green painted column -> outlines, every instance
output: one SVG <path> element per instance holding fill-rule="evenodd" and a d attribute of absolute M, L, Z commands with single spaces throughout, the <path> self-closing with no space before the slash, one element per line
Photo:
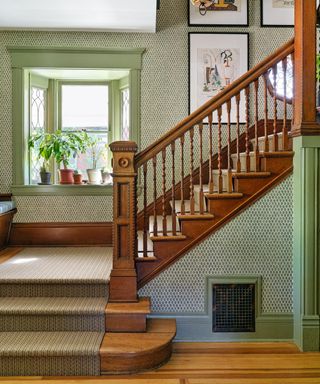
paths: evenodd
<path fill-rule="evenodd" d="M 294 335 L 295 341 L 303 351 L 320 351 L 320 295 L 319 291 L 320 287 L 320 242 L 319 238 L 320 212 L 320 136 L 301 136 L 294 138 L 294 149 L 295 153 L 294 160 L 294 247 L 293 251 L 294 259 Z"/>

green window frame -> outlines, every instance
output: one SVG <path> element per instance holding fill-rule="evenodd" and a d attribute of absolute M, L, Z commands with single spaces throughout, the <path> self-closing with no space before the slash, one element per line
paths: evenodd
<path fill-rule="evenodd" d="M 30 87 L 30 70 L 35 68 L 76 69 L 106 69 L 129 70 L 128 83 L 130 90 L 130 117 L 131 139 L 140 145 L 140 83 L 142 64 L 142 56 L 145 49 L 86 49 L 54 48 L 14 47 L 8 47 L 11 56 L 12 70 L 13 103 L 12 107 L 13 113 L 13 181 L 12 191 L 14 195 L 29 195 L 33 196 L 40 195 L 112 195 L 112 186 L 96 185 L 79 186 L 75 185 L 55 185 L 47 186 L 29 185 L 29 170 L 28 163 L 29 151 L 27 145 L 29 133 L 29 115 L 28 94 Z M 120 107 L 120 81 L 112 81 L 111 89 L 112 97 Z M 48 109 L 53 108 L 55 90 L 55 86 L 50 86 L 50 79 L 48 94 Z M 118 121 L 114 120 L 110 132 L 111 138 L 118 141 L 120 134 L 116 134 L 114 126 L 121 123 L 118 116 Z M 48 123 L 48 128 L 56 126 L 57 121 L 49 121 L 59 118 L 51 113 Z M 110 117 L 114 118 L 114 107 Z"/>

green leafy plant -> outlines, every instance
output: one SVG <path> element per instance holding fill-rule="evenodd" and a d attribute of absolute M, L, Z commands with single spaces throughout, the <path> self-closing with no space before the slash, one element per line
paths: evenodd
<path fill-rule="evenodd" d="M 88 136 L 86 132 L 66 132 L 58 130 L 53 133 L 48 133 L 44 132 L 31 136 L 29 140 L 29 148 L 34 148 L 38 153 L 38 157 L 44 159 L 43 167 L 45 168 L 50 158 L 54 158 L 59 166 L 62 163 L 65 170 L 68 166 L 72 157 L 75 157 L 77 153 L 83 153 L 86 151 L 88 143 Z"/>
<path fill-rule="evenodd" d="M 85 145 L 86 145 L 91 158 L 92 168 L 93 169 L 97 169 L 97 165 L 99 160 L 102 156 L 106 154 L 106 151 L 107 145 L 103 146 L 99 143 L 99 139 L 96 137 L 94 137 L 87 135 L 85 131 L 84 132 L 86 135 L 86 141 Z"/>

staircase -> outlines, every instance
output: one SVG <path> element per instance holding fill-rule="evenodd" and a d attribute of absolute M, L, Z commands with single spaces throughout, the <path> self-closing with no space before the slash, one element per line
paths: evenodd
<path fill-rule="evenodd" d="M 115 142 L 110 145 L 113 155 L 113 196 L 114 212 L 113 249 L 104 250 L 96 265 L 93 259 L 102 252 L 96 249 L 95 254 L 69 262 L 68 250 L 60 251 L 65 256 L 58 260 L 51 255 L 50 259 L 23 250 L 0 265 L 0 375 L 94 375 L 131 372 L 157 367 L 169 359 L 176 329 L 175 321 L 162 319 L 148 319 L 151 309 L 150 298 L 139 298 L 137 290 L 164 270 L 197 244 L 263 195 L 291 172 L 293 155 L 290 130 L 293 113 L 292 84 L 292 68 L 294 44 L 290 41 L 190 115 L 156 142 L 138 154 L 135 142 Z M 43 271 L 32 268 L 34 259 L 46 266 Z M 90 260 L 90 265 L 80 267 L 81 261 Z"/>

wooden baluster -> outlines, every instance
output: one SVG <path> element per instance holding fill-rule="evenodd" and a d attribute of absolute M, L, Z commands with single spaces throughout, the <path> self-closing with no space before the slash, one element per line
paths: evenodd
<path fill-rule="evenodd" d="M 199 162 L 200 162 L 199 169 L 199 178 L 200 188 L 199 197 L 200 201 L 199 202 L 199 206 L 200 214 L 204 214 L 204 200 L 203 181 L 203 125 L 202 121 L 199 125 L 199 142 L 200 148 L 199 157 L 200 155 Z"/>
<path fill-rule="evenodd" d="M 246 120 L 245 135 L 246 161 L 245 171 L 250 173 L 250 143 L 249 139 L 250 117 L 249 105 L 250 93 L 250 86 L 247 86 L 245 90 L 245 106 Z"/>
<path fill-rule="evenodd" d="M 166 159 L 166 149 L 163 149 L 162 152 L 162 214 L 163 236 L 167 236 L 167 225 L 166 206 Z"/>
<path fill-rule="evenodd" d="M 180 188 L 181 200 L 181 204 L 180 213 L 181 215 L 185 215 L 185 208 L 184 189 L 184 145 L 185 139 L 183 134 L 180 138 L 181 156 L 181 184 Z"/>
<path fill-rule="evenodd" d="M 190 132 L 190 214 L 193 215 L 195 214 L 195 209 L 194 190 L 193 176 L 194 168 L 194 127 L 192 127 L 189 132 Z"/>
<path fill-rule="evenodd" d="M 282 131 L 282 150 L 287 150 L 288 148 L 288 137 L 287 118 L 287 58 L 286 58 L 282 60 L 282 64 L 284 80 L 284 101 L 283 99 L 284 105 L 284 115 Z"/>
<path fill-rule="evenodd" d="M 230 193 L 232 192 L 232 171 L 231 160 L 232 162 L 231 155 L 231 106 L 231 98 L 227 103 L 227 157 L 228 155 L 227 164 L 228 171 L 227 176 L 227 192 Z"/>
<path fill-rule="evenodd" d="M 295 81 L 294 83 L 295 75 L 295 68 L 294 57 L 294 53 L 293 53 L 289 56 L 291 57 L 292 69 L 292 97 L 291 101 L 292 105 L 291 104 L 292 111 L 292 115 L 291 128 L 291 130 L 294 123 L 294 119 L 295 103 L 295 96 L 294 98 L 295 92 Z"/>
<path fill-rule="evenodd" d="M 213 169 L 213 130 L 212 117 L 212 113 L 210 113 L 208 117 L 209 127 L 209 192 L 210 194 L 214 193 L 214 188 Z"/>
<path fill-rule="evenodd" d="M 268 72 L 263 75 L 264 84 L 264 152 L 269 152 L 269 148 L 268 129 L 268 82 L 269 72 Z"/>
<path fill-rule="evenodd" d="M 176 236 L 177 232 L 176 221 L 176 212 L 175 193 L 175 143 L 174 141 L 171 145 L 172 163 L 172 193 L 171 191 L 172 197 L 172 235 L 175 236 Z"/>
<path fill-rule="evenodd" d="M 237 144 L 236 154 L 237 152 L 237 157 L 236 172 L 241 172 L 241 168 L 240 151 L 240 99 L 241 97 L 239 92 L 236 96 L 236 126 Z"/>
<path fill-rule="evenodd" d="M 149 227 L 147 212 L 147 167 L 148 169 L 147 162 L 143 164 L 144 187 L 143 185 L 143 202 L 144 206 L 143 211 L 143 257 L 147 257 L 148 249 L 147 251 L 147 247 L 148 225 Z"/>
<path fill-rule="evenodd" d="M 277 125 L 277 64 L 273 66 L 273 94 L 274 114 L 273 133 L 273 151 L 278 151 L 278 144 Z"/>
<path fill-rule="evenodd" d="M 153 227 L 153 236 L 155 236 L 155 238 L 158 234 L 157 219 L 157 203 L 156 205 L 157 198 L 157 159 L 155 155 L 153 158 L 153 187 L 154 191 L 153 198 L 153 214 L 154 218 Z"/>
<path fill-rule="evenodd" d="M 254 171 L 257 172 L 260 170 L 259 146 L 258 125 L 259 110 L 258 107 L 258 97 L 259 83 L 259 79 L 254 80 L 254 89 L 255 93 L 254 102 L 255 108 L 254 112 L 255 116 L 254 115 L 255 127 L 255 138 L 254 157 Z"/>
<path fill-rule="evenodd" d="M 223 186 L 222 167 L 222 140 L 221 127 L 222 129 L 221 123 L 222 113 L 222 109 L 220 106 L 217 111 L 218 113 L 218 189 L 218 193 L 222 193 L 223 191 Z"/>

